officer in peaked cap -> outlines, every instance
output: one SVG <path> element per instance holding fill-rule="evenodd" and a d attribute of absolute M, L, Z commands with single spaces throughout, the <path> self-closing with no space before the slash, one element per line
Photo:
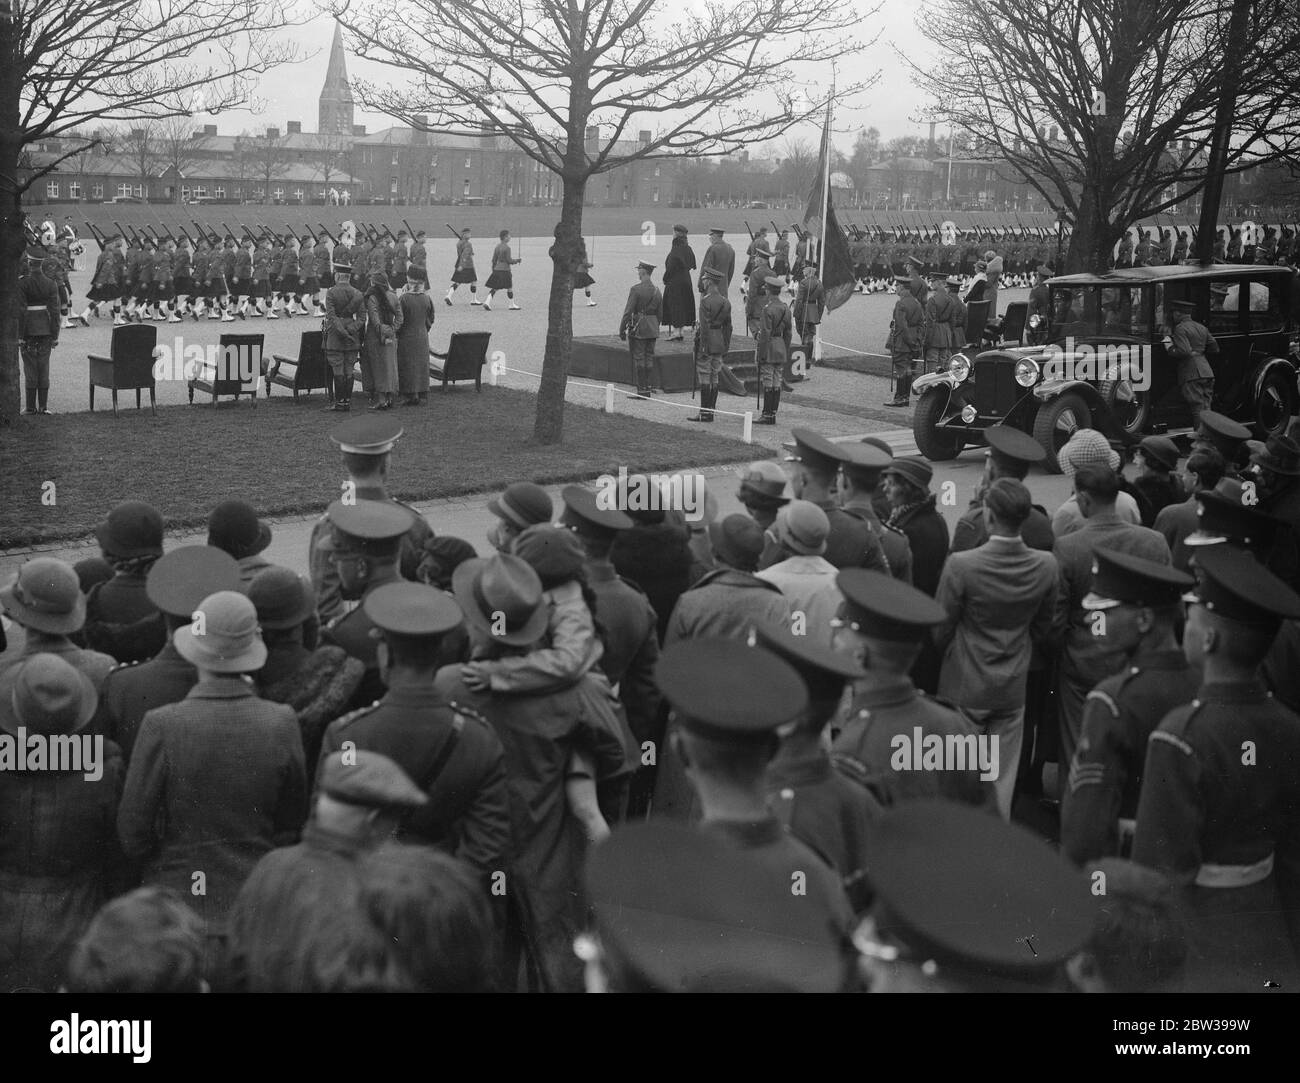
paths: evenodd
<path fill-rule="evenodd" d="M 877 823 L 870 855 L 872 881 L 877 893 L 874 915 L 855 932 L 854 944 L 862 954 L 873 992 L 929 991 L 972 992 L 1046 991 L 1066 988 L 1065 964 L 1085 946 L 1093 927 L 1096 912 L 1088 879 L 1027 829 L 946 801 L 911 801 L 885 813 Z"/>
<path fill-rule="evenodd" d="M 129 759 L 143 717 L 151 709 L 184 700 L 197 681 L 197 670 L 176 651 L 171 638 L 175 630 L 190 623 L 202 600 L 221 591 L 243 591 L 238 562 L 224 551 L 205 545 L 188 545 L 171 550 L 151 565 L 146 581 L 147 599 L 160 611 L 168 631 L 165 646 L 149 661 L 119 666 L 107 675 L 101 693 L 95 729 L 121 746 L 124 758 Z"/>
<path fill-rule="evenodd" d="M 1248 428 L 1215 411 L 1202 410 L 1197 420 L 1196 434 L 1191 447 L 1211 447 L 1219 450 L 1231 470 L 1239 470 L 1244 464 L 1244 447 L 1251 434 Z"/>
<path fill-rule="evenodd" d="M 871 791 L 885 806 L 912 798 L 945 797 L 995 812 L 997 807 L 993 781 L 1000 769 L 987 756 L 984 766 L 969 761 L 925 767 L 923 753 L 927 741 L 954 745 L 977 732 L 977 727 L 946 702 L 917 691 L 908 674 L 935 627 L 947 619 L 944 609 L 932 598 L 913 587 L 880 573 L 858 569 L 841 570 L 836 582 L 844 599 L 835 626 L 835 648 L 859 660 L 867 674 L 855 684 L 846 723 L 831 745 L 837 764 Z M 900 760 L 895 754 L 900 743 L 908 754 Z"/>
<path fill-rule="evenodd" d="M 1193 495 L 1197 505 L 1197 529 L 1184 540 L 1186 545 L 1198 548 L 1211 545 L 1228 544 L 1249 551 L 1265 562 L 1272 550 L 1278 532 L 1284 524 L 1259 510 L 1215 491 L 1200 491 Z"/>
<path fill-rule="evenodd" d="M 861 988 L 846 930 L 827 923 L 820 908 L 791 892 L 789 884 L 748 853 L 739 852 L 716 838 L 659 822 L 624 827 L 592 850 L 585 871 L 585 893 L 594 919 L 591 932 L 578 938 L 575 949 L 585 964 L 588 992 L 847 992 Z"/>
<path fill-rule="evenodd" d="M 335 567 L 342 598 L 364 603 L 348 613 L 332 620 L 323 629 L 321 640 L 339 646 L 367 667 L 354 703 L 369 703 L 382 694 L 384 683 L 380 674 L 373 620 L 365 610 L 364 599 L 371 591 L 385 584 L 402 581 L 399 564 L 402 544 L 412 525 L 412 512 L 399 504 L 367 499 L 349 503 L 339 500 L 329 506 L 325 516 L 330 532 L 318 545 Z"/>
<path fill-rule="evenodd" d="M 434 688 L 441 638 L 461 626 L 464 613 L 452 595 L 425 584 L 391 580 L 367 593 L 361 609 L 376 631 L 380 666 L 387 690 L 379 701 L 333 721 L 326 730 L 322 744 L 322 765 L 347 743 L 391 757 L 429 801 L 403 822 L 397 837 L 445 849 L 483 874 L 498 866 L 509 839 L 508 800 L 504 782 L 503 749 L 494 729 L 476 712 L 447 701 Z"/>
<path fill-rule="evenodd" d="M 865 677 L 865 670 L 852 658 L 809 641 L 808 637 L 795 636 L 782 626 L 759 624 L 752 631 L 748 642 L 771 652 L 792 665 L 806 684 L 810 703 L 802 719 L 782 736 L 780 749 L 767 770 L 766 783 L 770 807 L 796 838 L 804 842 L 839 874 L 856 913 L 864 910 L 870 901 L 865 871 L 868 842 L 872 823 L 881 810 L 879 802 L 860 784 L 835 768 L 823 742 L 823 730 L 837 713 L 846 684 Z"/>
<path fill-rule="evenodd" d="M 626 513 L 615 508 L 602 508 L 598 496 L 594 491 L 578 485 L 569 485 L 563 489 L 561 495 L 564 505 L 560 521 L 562 525 L 580 534 L 594 534 L 612 539 L 618 532 L 632 528 L 635 522 Z"/>
<path fill-rule="evenodd" d="M 656 682 L 670 706 L 670 748 L 696 789 L 702 813 L 702 830 L 751 855 L 776 879 L 807 886 L 807 902 L 820 910 L 822 920 L 847 930 L 852 911 L 838 875 L 809 848 L 789 834 L 768 805 L 764 775 L 779 746 L 778 730 L 801 722 L 808 705 L 808 692 L 798 672 L 786 661 L 764 649 L 728 639 L 702 638 L 677 642 L 665 649 L 655 670 Z"/>
<path fill-rule="evenodd" d="M 357 501 L 385 502 L 406 509 L 412 516 L 407 538 L 402 543 L 401 566 L 407 578 L 414 578 L 425 544 L 435 535 L 424 519 L 415 509 L 387 495 L 386 484 L 391 453 L 403 434 L 402 425 L 394 419 L 379 414 L 349 419 L 330 431 L 330 438 L 338 447 Z M 309 542 L 309 568 L 312 584 L 317 596 L 317 611 L 322 624 L 336 619 L 346 612 L 347 607 L 339 589 L 337 573 L 329 557 L 329 549 L 324 543 L 330 529 L 327 517 L 322 517 L 313 527 Z"/>
<path fill-rule="evenodd" d="M 1091 592 L 1082 601 L 1083 608 L 1098 614 L 1096 628 L 1123 653 L 1124 671 L 1101 682 L 1085 699 L 1079 744 L 1069 769 L 1069 782 L 1062 805 L 1061 849 L 1077 865 L 1108 856 L 1125 856 L 1131 841 L 1143 775 L 1148 736 L 1171 710 L 1193 700 L 1201 675 L 1188 664 L 1175 634 L 1182 615 L 1181 596 L 1195 584 L 1192 577 L 1168 566 L 1102 547 L 1095 554 Z"/>
<path fill-rule="evenodd" d="M 1263 988 L 1268 979 L 1285 984 L 1300 980 L 1294 917 L 1300 910 L 1300 887 L 1289 871 L 1300 866 L 1300 730 L 1295 715 L 1270 695 L 1260 677 L 1260 667 L 1283 621 L 1300 618 L 1300 596 L 1247 555 L 1224 545 L 1198 552 L 1200 583 L 1191 596 L 1182 644 L 1189 662 L 1204 669 L 1204 680 L 1192 702 L 1169 713 L 1149 739 L 1132 859 L 1180 882 L 1194 917 L 1186 985 L 1188 991 L 1235 992 Z"/>
<path fill-rule="evenodd" d="M 875 505 L 884 471 L 893 461 L 892 453 L 875 444 L 862 443 L 840 445 L 846 459 L 841 465 L 842 482 L 840 487 L 841 509 L 845 514 L 865 523 L 880 542 L 885 561 L 885 569 L 895 578 L 910 584 L 912 580 L 912 561 L 910 541 L 902 530 L 888 525 L 880 516 Z"/>
<path fill-rule="evenodd" d="M 983 513 L 983 494 L 992 483 L 1002 477 L 1023 481 L 1034 464 L 1040 463 L 1046 458 L 1046 450 L 1033 437 L 1008 425 L 1000 424 L 988 428 L 985 433 L 988 444 L 984 473 L 969 507 L 954 529 L 950 551 L 957 552 L 979 547 L 989 539 Z M 1049 552 L 1054 548 L 1055 540 L 1050 518 L 1042 507 L 1034 506 L 1022 529 L 1022 538 L 1029 547 Z"/>
<path fill-rule="evenodd" d="M 889 566 L 880 539 L 862 518 L 847 513 L 837 505 L 832 493 L 840 466 L 849 461 L 849 454 L 846 448 L 809 429 L 796 428 L 790 431 L 796 446 L 790 460 L 798 464 L 794 471 L 793 492 L 796 498 L 808 501 L 822 509 L 830 523 L 825 559 L 837 568 L 860 567 L 888 572 Z"/>

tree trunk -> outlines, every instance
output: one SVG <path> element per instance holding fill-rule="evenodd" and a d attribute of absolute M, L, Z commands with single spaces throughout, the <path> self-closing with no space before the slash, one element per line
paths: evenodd
<path fill-rule="evenodd" d="M 1090 186 L 1086 184 L 1079 201 L 1078 220 L 1074 223 L 1064 261 L 1064 267 L 1056 267 L 1057 274 L 1066 274 L 1086 272 L 1102 274 L 1111 269 L 1112 251 L 1124 229 L 1120 225 L 1109 220 L 1105 213 L 1098 209 L 1098 201 Z"/>
<path fill-rule="evenodd" d="M 577 263 L 582 254 L 582 220 L 586 178 L 576 180 L 564 175 L 561 219 L 555 230 L 555 243 L 551 250 L 553 270 L 548 309 L 548 325 L 535 419 L 534 438 L 539 444 L 553 444 L 561 442 L 568 367 L 572 344 L 573 283 Z"/>
<path fill-rule="evenodd" d="M 1206 184 L 1202 193 L 1202 206 L 1197 234 L 1195 254 L 1200 264 L 1207 265 L 1213 262 L 1219 209 L 1221 202 L 1225 168 L 1228 154 L 1239 83 L 1239 52 L 1244 48 L 1251 0 L 1234 0 L 1228 35 L 1228 53 L 1225 66 L 1225 74 L 1216 111 L 1215 127 L 1211 140 Z"/>
<path fill-rule="evenodd" d="M 15 136 L 16 126 L 0 134 L 0 191 L 9 193 L 6 203 L 0 210 L 4 221 L 0 225 L 0 427 L 10 426 L 19 415 L 21 406 L 19 325 L 20 311 L 19 269 L 26 246 L 26 237 L 23 225 L 24 217 L 19 196 L 15 194 L 20 145 Z M 1 122 L 7 127 L 10 119 L 6 117 Z M 17 98 L 12 102 L 16 110 Z"/>

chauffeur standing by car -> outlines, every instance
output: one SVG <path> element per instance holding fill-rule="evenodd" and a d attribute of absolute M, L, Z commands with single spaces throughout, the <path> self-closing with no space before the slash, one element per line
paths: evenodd
<path fill-rule="evenodd" d="M 1189 408 L 1194 427 L 1202 411 L 1213 408 L 1214 373 L 1205 355 L 1218 353 L 1218 344 L 1207 328 L 1193 319 L 1194 302 L 1177 300 L 1169 302 L 1171 329 L 1164 341 L 1167 354 L 1179 362 L 1178 378 L 1180 391 Z"/>

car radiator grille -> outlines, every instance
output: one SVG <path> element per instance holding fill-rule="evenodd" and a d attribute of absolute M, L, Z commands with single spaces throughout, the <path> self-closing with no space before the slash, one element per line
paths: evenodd
<path fill-rule="evenodd" d="M 1022 390 L 1015 382 L 1013 365 L 1003 362 L 993 361 L 975 364 L 974 379 L 975 389 L 974 404 L 981 417 L 995 416 L 1000 417 L 1006 414 L 1017 400 L 1018 393 Z"/>

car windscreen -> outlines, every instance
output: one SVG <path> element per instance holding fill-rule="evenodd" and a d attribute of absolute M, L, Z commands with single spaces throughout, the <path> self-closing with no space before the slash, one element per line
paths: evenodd
<path fill-rule="evenodd" d="M 1051 290 L 1049 340 L 1058 343 L 1068 337 L 1077 339 L 1109 335 L 1146 338 L 1152 334 L 1150 307 L 1147 286 L 1122 286 L 1097 284 L 1085 286 L 1052 286 Z"/>

